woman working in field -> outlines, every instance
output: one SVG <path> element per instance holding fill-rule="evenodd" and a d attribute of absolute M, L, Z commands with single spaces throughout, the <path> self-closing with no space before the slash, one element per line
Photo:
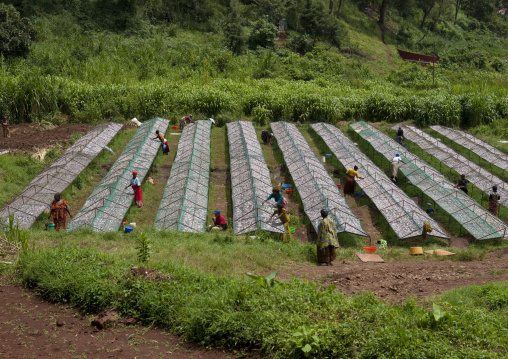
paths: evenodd
<path fill-rule="evenodd" d="M 354 193 L 355 187 L 355 177 L 359 179 L 361 178 L 358 172 L 357 173 L 358 167 L 356 166 L 353 167 L 355 168 L 347 170 L 346 175 L 347 175 L 345 184 L 344 189 L 344 195 L 351 195 Z"/>
<path fill-rule="evenodd" d="M 69 209 L 68 204 L 65 200 L 61 199 L 61 194 L 57 192 L 54 196 L 54 200 L 50 206 L 50 214 L 49 218 L 53 218 L 55 229 L 57 232 L 61 229 L 66 229 L 66 221 L 67 213 L 72 219 L 72 216 Z"/>
<path fill-rule="evenodd" d="M 129 185 L 124 188 L 127 189 L 128 187 L 132 187 L 134 192 L 136 205 L 140 208 L 143 206 L 142 195 L 141 183 L 138 177 L 137 178 L 137 173 L 138 172 L 134 171 Z"/>
<path fill-rule="evenodd" d="M 263 204 L 267 201 L 273 198 L 275 201 L 275 207 L 276 207 L 280 204 L 282 204 L 282 207 L 286 209 L 286 211 L 288 210 L 287 203 L 288 205 L 287 199 L 283 197 L 283 196 L 279 189 L 273 187 L 272 194 L 269 195 L 266 200 L 264 200 L 262 204 Z"/>
<path fill-rule="evenodd" d="M 281 233 L 279 239 L 282 241 L 286 241 L 287 238 L 291 239 L 291 234 L 289 226 L 290 221 L 290 217 L 287 213 L 285 208 L 283 206 L 281 202 L 277 207 L 272 215 L 268 220 L 269 223 L 275 214 L 281 221 L 283 224 L 285 230 L 286 230 L 287 234 Z"/>

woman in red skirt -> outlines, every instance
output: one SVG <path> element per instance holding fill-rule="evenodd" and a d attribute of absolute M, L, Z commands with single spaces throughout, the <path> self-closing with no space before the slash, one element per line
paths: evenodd
<path fill-rule="evenodd" d="M 353 195 L 355 188 L 355 177 L 359 179 L 360 179 L 360 176 L 358 172 L 357 173 L 358 167 L 354 165 L 354 169 L 349 169 L 346 173 L 347 176 L 344 188 L 344 195 Z"/>
<path fill-rule="evenodd" d="M 130 184 L 124 188 L 127 189 L 128 187 L 132 187 L 134 191 L 136 205 L 140 208 L 143 206 L 142 195 L 141 183 L 138 177 L 137 178 L 137 173 L 138 172 L 134 171 L 133 176 L 130 181 Z"/>

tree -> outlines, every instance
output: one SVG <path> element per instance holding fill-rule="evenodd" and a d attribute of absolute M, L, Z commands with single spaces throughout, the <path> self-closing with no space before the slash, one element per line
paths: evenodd
<path fill-rule="evenodd" d="M 456 0 L 455 7 L 455 11 L 454 24 L 458 23 L 457 22 L 457 19 L 458 13 L 461 7 L 461 2 L 462 4 L 461 0 Z"/>
<path fill-rule="evenodd" d="M 428 16 L 433 9 L 436 4 L 436 0 L 417 0 L 417 5 L 423 12 L 423 17 L 420 26 L 421 30 L 424 26 L 426 20 Z"/>
<path fill-rule="evenodd" d="M 482 22 L 487 22 L 491 20 L 496 13 L 496 9 L 494 5 L 491 0 L 462 0 L 462 6 L 465 13 L 469 16 L 473 17 Z"/>
<path fill-rule="evenodd" d="M 28 54 L 30 45 L 36 38 L 36 32 L 30 21 L 26 18 L 22 18 L 17 10 L 11 5 L 6 5 L 2 3 L 0 5 L 0 53 L 6 57 L 25 56 Z"/>

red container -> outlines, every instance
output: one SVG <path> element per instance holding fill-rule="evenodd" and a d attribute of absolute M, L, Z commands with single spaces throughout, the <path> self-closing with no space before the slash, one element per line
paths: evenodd
<path fill-rule="evenodd" d="M 294 189 L 290 188 L 288 188 L 285 190 L 287 194 L 292 194 L 294 191 Z"/>
<path fill-rule="evenodd" d="M 377 249 L 377 247 L 363 247 L 363 250 L 368 253 L 375 253 Z"/>
<path fill-rule="evenodd" d="M 342 185 L 338 184 L 337 185 L 338 188 L 342 188 Z"/>
<path fill-rule="evenodd" d="M 179 127 L 177 126 L 172 126 L 172 129 L 175 130 L 179 130 Z"/>

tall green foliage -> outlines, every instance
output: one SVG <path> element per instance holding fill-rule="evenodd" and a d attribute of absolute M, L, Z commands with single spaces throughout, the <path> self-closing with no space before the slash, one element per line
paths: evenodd
<path fill-rule="evenodd" d="M 28 54 L 30 45 L 36 38 L 36 32 L 30 20 L 26 18 L 21 18 L 19 13 L 13 6 L 0 3 L 0 54 L 6 57 L 26 56 Z"/>

